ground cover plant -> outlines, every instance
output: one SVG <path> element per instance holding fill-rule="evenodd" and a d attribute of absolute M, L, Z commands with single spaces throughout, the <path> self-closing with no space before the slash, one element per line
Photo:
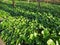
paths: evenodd
<path fill-rule="evenodd" d="M 24 2 L 26 3 L 20 2 L 16 2 L 16 5 L 14 9 L 11 4 L 12 3 L 4 2 L 0 2 L 0 20 L 3 20 L 1 21 L 0 22 L 0 35 L 2 39 L 6 42 L 6 45 L 60 45 L 60 5 L 53 4 L 47 3 L 49 4 L 42 2 L 41 4 L 41 8 L 39 9 L 37 8 L 37 4 L 35 3 L 30 3 Z"/>

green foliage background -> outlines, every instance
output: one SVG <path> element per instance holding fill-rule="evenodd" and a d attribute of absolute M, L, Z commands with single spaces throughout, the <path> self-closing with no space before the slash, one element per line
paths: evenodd
<path fill-rule="evenodd" d="M 41 3 L 41 7 L 38 11 L 37 4 L 38 3 L 30 3 L 24 2 L 26 3 L 22 2 L 16 2 L 16 5 L 14 9 L 11 4 L 12 3 L 4 2 L 0 2 L 0 20 L 2 20 L 2 22 L 0 22 L 0 35 L 2 39 L 6 42 L 6 45 L 20 45 L 18 44 L 25 45 L 54 45 L 59 44 L 60 45 L 60 5 L 52 4 L 47 3 L 49 4 L 47 4 L 43 2 Z"/>

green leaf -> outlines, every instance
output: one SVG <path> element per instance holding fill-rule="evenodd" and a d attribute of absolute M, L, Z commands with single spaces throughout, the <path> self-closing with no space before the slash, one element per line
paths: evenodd
<path fill-rule="evenodd" d="M 47 42 L 47 45 L 55 45 L 54 41 L 51 39 L 50 38 Z"/>

